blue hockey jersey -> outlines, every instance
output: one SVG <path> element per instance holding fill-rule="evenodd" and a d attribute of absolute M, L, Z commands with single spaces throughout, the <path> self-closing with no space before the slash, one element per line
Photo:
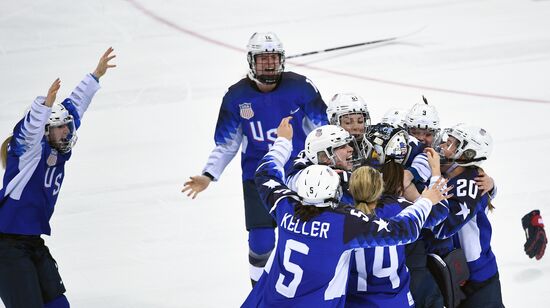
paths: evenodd
<path fill-rule="evenodd" d="M 415 305 L 409 290 L 410 276 L 405 263 L 405 245 L 398 246 L 380 247 L 360 249 L 356 249 L 352 258 L 350 278 L 348 287 L 349 293 L 345 307 L 411 307 Z M 388 219 L 397 215 L 404 209 L 414 204 L 405 199 L 384 194 L 375 210 L 376 215 L 381 218 Z M 430 227 L 438 224 L 445 220 L 449 212 L 445 201 L 433 207 L 423 227 Z"/>
<path fill-rule="evenodd" d="M 301 221 L 294 216 L 294 207 L 300 203 L 299 197 L 283 183 L 283 164 L 289 159 L 280 148 L 280 143 L 291 143 L 283 138 L 279 138 L 261 161 L 256 174 L 256 184 L 264 204 L 269 207 L 277 222 L 279 233 L 277 244 L 260 279 L 244 302 L 243 307 L 344 307 L 350 260 L 352 249 L 379 246 L 389 246 L 408 243 L 416 239 L 431 209 L 431 201 L 422 198 L 413 206 L 409 207 L 393 218 L 386 220 L 363 213 L 350 207 L 342 207 L 335 209 L 327 208 L 322 214 L 307 222 Z"/>
<path fill-rule="evenodd" d="M 58 152 L 49 145 L 45 135 L 45 127 L 51 113 L 51 108 L 44 105 L 45 97 L 41 96 L 36 98 L 31 107 L 22 120 L 17 123 L 13 131 L 13 136 L 9 144 L 7 154 L 7 165 L 3 180 L 3 186 L 0 192 L 0 233 L 31 235 L 50 234 L 51 230 L 49 223 L 64 177 L 64 169 L 66 161 L 70 158 L 71 152 L 63 154 Z M 66 100 L 62 103 L 73 117 L 77 129 L 80 125 L 80 121 L 83 115 L 99 87 L 98 81 L 90 74 L 83 79 Z"/>
<path fill-rule="evenodd" d="M 411 172 L 414 177 L 413 181 L 417 184 L 423 184 L 429 180 L 431 176 L 431 169 L 428 162 L 427 155 L 424 153 L 425 145 L 413 136 L 409 135 L 409 139 L 407 155 L 405 159 L 403 164 L 405 168 Z M 423 190 L 419 190 L 420 193 Z"/>
<path fill-rule="evenodd" d="M 273 91 L 266 93 L 261 93 L 250 79 L 244 78 L 230 88 L 224 97 L 219 113 L 214 138 L 216 146 L 210 155 L 203 171 L 211 174 L 217 181 L 225 168 L 236 154 L 242 143 L 241 156 L 242 180 L 253 180 L 255 171 L 261 158 L 265 155 L 277 137 L 276 130 L 283 117 L 292 116 L 291 124 L 294 128 L 293 142 L 296 156 L 304 146 L 305 139 L 308 133 L 318 126 L 328 124 L 326 113 L 326 106 L 313 83 L 303 76 L 292 72 L 284 72 L 278 85 Z"/>
<path fill-rule="evenodd" d="M 436 238 L 444 239 L 452 236 L 454 247 L 463 248 L 470 271 L 470 280 L 480 282 L 489 278 L 496 274 L 498 270 L 496 260 L 491 248 L 490 244 L 492 233 L 492 228 L 487 216 L 488 210 L 488 206 L 490 199 L 488 194 L 482 194 L 474 179 L 478 176 L 478 169 L 469 167 L 465 169 L 462 173 L 452 178 L 448 183 L 454 187 L 449 193 L 455 195 L 447 201 L 449 201 L 449 217 L 442 223 L 434 227 L 433 231 Z"/>
<path fill-rule="evenodd" d="M 352 268 L 348 285 L 348 296 L 346 300 L 346 307 L 411 307 L 415 305 L 409 290 L 410 276 L 407 268 L 405 264 L 405 246 L 399 246 L 377 247 L 356 249 L 353 254 L 351 262 Z M 381 205 L 376 208 L 375 212 L 378 217 L 386 219 L 394 216 L 400 213 L 403 207 L 393 198 L 384 198 Z"/>

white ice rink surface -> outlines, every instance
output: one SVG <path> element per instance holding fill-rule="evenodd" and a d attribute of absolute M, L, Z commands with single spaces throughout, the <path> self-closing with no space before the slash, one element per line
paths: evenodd
<path fill-rule="evenodd" d="M 353 91 L 367 99 L 373 120 L 377 121 L 389 107 L 409 108 L 424 95 L 437 107 L 444 127 L 463 121 L 483 126 L 494 136 L 494 153 L 484 167 L 496 180 L 500 191 L 491 217 L 494 231 L 492 244 L 498 262 L 506 307 L 547 307 L 550 281 L 549 255 L 536 262 L 523 253 L 524 234 L 520 222 L 522 215 L 537 207 L 550 222 L 549 182 L 546 175 L 550 174 L 550 1 L 509 0 L 465 1 L 452 0 L 340 1 L 103 0 L 1 0 L 0 5 L 0 134 L 4 139 L 36 95 L 43 95 L 57 76 L 63 81 L 58 99 L 63 99 L 86 73 L 93 71 L 101 53 L 109 46 L 115 47 L 117 68 L 107 73 L 79 131 L 79 141 L 66 168 L 66 177 L 52 221 L 52 237 L 45 239 L 58 263 L 72 307 L 238 307 L 250 291 L 239 157 L 231 163 L 218 183 L 214 183 L 194 201 L 179 192 L 187 178 L 200 172 L 213 145 L 213 133 L 221 100 L 226 88 L 245 75 L 247 66 L 244 48 L 249 37 L 255 31 L 275 31 L 284 42 L 288 55 L 409 33 L 425 26 L 421 32 L 394 43 L 290 60 L 286 68 L 308 76 L 318 87 L 326 101 L 336 92 Z"/>

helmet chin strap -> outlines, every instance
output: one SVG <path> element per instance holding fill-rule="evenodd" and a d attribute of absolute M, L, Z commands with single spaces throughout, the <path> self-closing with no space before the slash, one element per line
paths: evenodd
<path fill-rule="evenodd" d="M 445 172 L 447 174 L 448 174 L 452 173 L 455 169 L 459 167 L 458 162 L 457 164 L 454 160 L 451 165 Z"/>
<path fill-rule="evenodd" d="M 256 83 L 259 84 L 266 86 L 272 85 L 277 83 L 278 81 L 278 80 L 272 83 L 268 83 L 261 81 L 257 78 L 256 78 L 251 70 L 250 70 L 247 75 L 249 79 L 250 79 Z"/>

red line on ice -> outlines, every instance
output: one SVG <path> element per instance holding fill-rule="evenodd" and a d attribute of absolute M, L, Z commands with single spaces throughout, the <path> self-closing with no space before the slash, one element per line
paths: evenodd
<path fill-rule="evenodd" d="M 290 63 L 313 70 L 321 71 L 332 74 L 363 80 L 404 87 L 455 94 L 462 95 L 504 100 L 537 103 L 550 103 L 549 100 L 527 98 L 506 96 L 473 92 L 449 89 L 414 84 L 387 80 L 371 77 L 328 69 L 303 64 L 299 64 L 291 61 Z M 235 51 L 241 52 L 245 52 L 245 50 L 211 38 L 194 31 L 184 28 L 158 15 L 144 7 L 138 2 L 134 0 L 125 0 L 137 9 L 149 17 L 179 32 L 181 32 L 194 37 L 203 41 Z"/>

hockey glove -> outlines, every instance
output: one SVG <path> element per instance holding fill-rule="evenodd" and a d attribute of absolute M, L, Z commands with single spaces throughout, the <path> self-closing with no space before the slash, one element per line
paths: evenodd
<path fill-rule="evenodd" d="M 526 242 L 524 246 L 524 249 L 529 258 L 535 257 L 538 261 L 543 257 L 545 250 L 547 242 L 547 238 L 545 233 L 543 221 L 539 210 L 534 210 L 522 217 L 522 225 L 525 231 L 526 237 Z"/>

